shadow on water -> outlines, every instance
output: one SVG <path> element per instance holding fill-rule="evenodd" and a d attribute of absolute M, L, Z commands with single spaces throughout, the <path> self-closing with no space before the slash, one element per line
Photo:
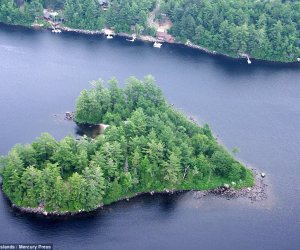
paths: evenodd
<path fill-rule="evenodd" d="M 247 64 L 246 59 L 242 58 L 234 59 L 236 58 L 231 58 L 221 55 L 214 55 L 195 49 L 187 47 L 181 44 L 166 44 L 166 42 L 160 50 L 154 50 L 164 56 L 172 56 L 179 60 L 186 60 L 195 63 L 199 62 L 214 65 L 219 70 L 221 70 L 228 75 L 237 77 L 245 75 L 248 76 L 254 75 L 258 71 L 262 70 L 267 73 L 272 73 L 275 69 L 277 72 L 300 71 L 300 64 L 296 62 L 292 63 L 285 63 L 264 61 L 262 60 L 251 59 L 252 63 L 251 66 Z M 59 40 L 70 43 L 80 43 L 81 46 L 86 45 L 86 48 L 92 51 L 98 48 L 99 45 L 109 45 L 114 47 L 123 49 L 130 48 L 138 49 L 138 54 L 141 49 L 152 47 L 152 43 L 140 41 L 136 41 L 133 43 L 126 41 L 126 38 L 117 36 L 111 40 L 107 40 L 104 35 L 91 35 L 72 32 L 65 32 L 59 35 L 59 36 L 51 34 L 51 32 L 47 30 L 39 30 L 37 31 L 33 29 L 19 26 L 11 26 L 0 23 L 0 29 L 8 33 L 12 33 L 16 32 L 19 36 L 20 32 L 32 39 L 34 35 L 38 37 L 41 33 L 48 33 Z"/>
<path fill-rule="evenodd" d="M 165 214 L 170 215 L 170 212 L 174 212 L 179 202 L 183 197 L 185 193 L 178 193 L 174 194 L 161 194 L 159 204 L 160 211 L 164 213 Z"/>
<path fill-rule="evenodd" d="M 75 134 L 78 136 L 83 136 L 85 135 L 89 137 L 94 138 L 99 135 L 101 134 L 99 130 L 99 126 L 95 125 L 76 125 L 75 130 Z"/>
<path fill-rule="evenodd" d="M 93 211 L 76 215 L 70 216 L 47 216 L 36 214 L 23 213 L 18 210 L 11 207 L 11 203 L 5 195 L 1 189 L 0 194 L 0 198 L 3 209 L 11 218 L 17 218 L 26 221 L 26 224 L 30 224 L 35 227 L 42 227 L 47 226 L 48 228 L 57 227 L 57 224 L 64 225 L 62 224 L 83 223 L 88 225 L 96 219 L 99 220 L 104 220 L 109 215 L 110 217 L 114 213 L 123 212 L 129 209 L 141 207 L 154 208 L 158 208 L 160 212 L 164 213 L 169 214 L 174 211 L 177 205 L 184 196 L 186 192 L 163 194 L 162 193 L 153 195 L 149 194 L 145 194 L 139 195 L 128 200 L 121 200 Z"/>
<path fill-rule="evenodd" d="M 226 249 L 263 249 L 299 249 L 299 223 L 295 223 L 295 218 L 299 218 L 299 192 L 296 184 L 299 173 L 299 125 L 299 100 L 300 94 L 299 83 L 300 64 L 278 64 L 253 60 L 250 66 L 245 61 L 210 55 L 181 45 L 164 44 L 160 50 L 152 48 L 152 44 L 140 42 L 130 43 L 121 37 L 108 40 L 101 36 L 91 36 L 66 33 L 56 35 L 44 30 L 38 31 L 10 26 L 6 28 L 0 25 L 0 52 L 3 63 L 1 70 L 1 85 L 0 112 L 5 119 L 1 120 L 1 138 L 0 151 L 5 154 L 16 142 L 29 143 L 41 132 L 47 131 L 61 138 L 74 131 L 75 124 L 62 121 L 50 121 L 53 112 L 62 113 L 74 106 L 74 100 L 82 89 L 90 87 L 87 82 L 100 76 L 105 80 L 114 75 L 119 79 L 124 79 L 133 74 L 140 78 L 149 73 L 154 74 L 167 97 L 172 103 L 193 115 L 201 121 L 209 123 L 228 148 L 238 146 L 241 150 L 241 158 L 264 168 L 271 180 L 277 197 L 276 204 L 268 210 L 255 208 L 246 201 L 220 199 L 213 197 L 195 200 L 192 195 L 146 195 L 115 203 L 89 214 L 68 218 L 48 218 L 22 214 L 13 211 L 0 191 L 0 239 L 9 242 L 20 241 L 53 242 L 61 249 L 70 249 L 75 245 L 79 249 L 95 249 L 95 245 L 107 249 L 141 249 L 147 245 L 152 250 L 166 245 L 171 249 L 199 249 L 199 244 L 206 249 L 211 249 L 217 246 Z M 24 52 L 16 54 L 14 49 Z M 33 74 L 32 68 L 39 69 Z M 19 114 L 17 120 L 15 114 Z"/>
<path fill-rule="evenodd" d="M 263 70 L 265 74 L 266 73 L 273 73 L 276 69 L 276 73 L 285 72 L 300 72 L 300 64 L 296 62 L 290 63 L 270 62 L 261 60 L 251 59 L 253 64 L 248 65 L 245 58 L 230 58 L 225 56 L 219 55 L 212 55 L 205 52 L 201 51 L 181 45 L 175 45 L 169 44 L 165 46 L 171 51 L 173 55 L 181 58 L 181 60 L 184 59 L 191 61 L 195 63 L 199 62 L 213 65 L 216 69 L 221 70 L 224 74 L 229 76 L 238 78 L 241 76 L 249 76 L 247 77 L 255 76 L 256 73 Z"/>

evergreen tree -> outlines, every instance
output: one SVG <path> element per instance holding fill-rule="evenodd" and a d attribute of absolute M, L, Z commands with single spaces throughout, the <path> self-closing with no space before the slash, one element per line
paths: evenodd
<path fill-rule="evenodd" d="M 48 134 L 44 134 L 30 145 L 16 145 L 6 157 L 1 157 L 0 164 L 3 181 L 3 190 L 12 202 L 20 206 L 43 207 L 47 211 L 57 211 L 62 212 L 83 210 L 88 211 L 95 209 L 98 205 L 111 203 L 134 193 L 157 191 L 168 189 L 201 189 L 221 185 L 225 182 L 235 181 L 239 187 L 249 184 L 252 177 L 250 172 L 232 157 L 222 146 L 218 145 L 208 125 L 201 127 L 190 121 L 182 114 L 167 104 L 160 91 L 154 84 L 153 78 L 147 77 L 141 81 L 135 78 L 130 78 L 124 91 L 117 88 L 116 80 L 111 80 L 109 88 L 104 88 L 102 81 L 93 82 L 92 90 L 82 92 L 78 102 L 76 113 L 82 123 L 88 123 L 96 117 L 104 117 L 109 113 L 123 116 L 128 111 L 128 116 L 121 122 L 115 124 L 115 118 L 107 120 L 110 126 L 100 135 L 94 139 L 83 136 L 79 141 L 70 136 L 58 141 Z M 120 112 L 114 107 L 119 102 L 124 103 L 126 112 Z M 92 99 L 94 103 L 93 108 L 99 108 L 98 113 L 84 105 Z M 83 109 L 86 113 L 81 113 Z"/>

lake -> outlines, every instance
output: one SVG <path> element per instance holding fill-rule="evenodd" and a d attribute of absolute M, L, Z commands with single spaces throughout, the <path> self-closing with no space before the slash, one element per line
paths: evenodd
<path fill-rule="evenodd" d="M 266 172 L 266 181 L 268 185 L 268 199 L 252 203 L 244 198 L 229 200 L 213 196 L 197 199 L 192 192 L 178 195 L 147 195 L 117 203 L 85 216 L 65 219 L 54 219 L 34 217 L 13 212 L 0 191 L 0 243 L 53 243 L 55 249 L 300 249 L 300 187 L 299 183 L 300 171 L 300 64 L 281 64 L 253 61 L 249 66 L 245 60 L 235 60 L 218 56 L 213 56 L 178 45 L 163 45 L 161 49 L 152 48 L 152 44 L 139 42 L 131 43 L 122 38 L 106 39 L 101 36 L 90 36 L 74 34 L 53 34 L 48 31 L 37 31 L 0 25 L 0 154 L 4 156 L 15 143 L 30 143 L 43 132 L 49 132 L 59 140 L 69 134 L 76 135 L 76 126 L 71 122 L 63 119 L 65 111 L 74 111 L 75 101 L 81 90 L 90 87 L 89 81 L 101 78 L 105 80 L 115 76 L 122 82 L 132 74 L 140 78 L 148 74 L 153 75 L 170 103 L 190 116 L 194 117 L 200 124 L 208 123 L 216 135 L 229 150 L 237 146 L 241 151 L 236 155 L 239 159 Z"/>

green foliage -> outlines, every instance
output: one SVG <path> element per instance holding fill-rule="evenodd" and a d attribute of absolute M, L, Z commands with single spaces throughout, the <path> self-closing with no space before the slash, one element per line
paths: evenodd
<path fill-rule="evenodd" d="M 129 1 L 116 0 L 111 3 L 107 11 L 102 10 L 99 5 L 99 2 L 94 0 L 65 0 L 64 7 L 64 16 L 67 26 L 75 28 L 93 30 L 100 30 L 105 26 L 114 27 L 116 32 L 134 32 L 141 35 L 147 27 L 147 19 L 149 11 L 154 7 L 155 0 L 127 0 Z"/>
<path fill-rule="evenodd" d="M 155 86 L 153 77 L 148 76 L 141 80 L 132 77 L 128 80 L 124 90 L 119 88 L 116 79 L 110 80 L 108 88 L 104 88 L 102 81 L 94 82 L 91 90 L 82 91 L 77 101 L 76 120 L 81 123 L 98 123 L 104 120 L 110 125 L 105 132 L 94 139 L 83 137 L 78 141 L 69 135 L 58 142 L 47 133 L 43 135 L 30 145 L 16 145 L 7 156 L 1 158 L 0 164 L 3 168 L 3 190 L 16 205 L 32 207 L 44 206 L 47 211 L 73 211 L 84 210 L 89 211 L 102 204 L 108 204 L 121 198 L 130 196 L 138 192 L 161 191 L 165 189 L 199 189 L 216 187 L 225 182 L 236 181 L 240 187 L 253 184 L 253 176 L 222 147 L 218 145 L 207 125 L 200 127 L 187 119 L 184 115 L 168 105 L 159 88 Z M 116 122 L 115 116 L 121 117 L 120 121 Z M 111 113 L 111 119 L 106 115 Z M 89 107 L 90 102 L 93 108 Z"/>
<path fill-rule="evenodd" d="M 39 0 L 33 0 L 29 2 L 25 2 L 23 6 L 19 7 L 13 2 L 15 1 L 7 0 L 0 0 L 0 22 L 1 22 L 9 24 L 15 24 L 28 26 L 29 25 L 36 19 L 34 18 L 42 15 L 42 6 Z"/>
<path fill-rule="evenodd" d="M 46 8 L 55 9 L 62 9 L 64 6 L 65 0 L 43 0 L 42 2 L 44 7 Z"/>
<path fill-rule="evenodd" d="M 95 0 L 65 0 L 64 11 L 64 17 L 66 21 L 66 25 L 70 27 L 75 28 L 91 30 L 99 30 L 103 28 L 104 24 L 104 13 L 101 12 L 98 2 Z"/>
<path fill-rule="evenodd" d="M 114 0 L 111 5 L 107 13 L 107 26 L 115 28 L 116 32 L 121 32 L 134 33 L 141 34 L 147 27 L 147 20 L 149 11 L 153 9 L 156 2 L 156 0 L 129 0 L 125 1 L 121 0 Z"/>
<path fill-rule="evenodd" d="M 118 125 L 129 117 L 131 113 L 137 109 L 137 107 L 141 108 L 140 112 L 147 111 L 147 115 L 154 115 L 157 107 L 165 107 L 165 100 L 160 89 L 153 85 L 154 77 L 148 76 L 142 81 L 140 81 L 134 77 L 132 77 L 127 80 L 127 84 L 124 90 L 118 88 L 118 82 L 114 79 L 111 80 L 107 89 L 103 88 L 103 84 L 102 79 L 91 83 L 92 87 L 91 91 L 83 90 L 77 100 L 75 121 L 79 124 L 94 124 L 105 123 L 110 124 L 112 123 Z M 134 119 L 140 119 L 137 114 L 131 118 Z"/>
<path fill-rule="evenodd" d="M 214 51 L 227 54 L 233 57 L 246 53 L 255 58 L 285 62 L 296 61 L 300 54 L 300 0 L 293 0 L 283 1 L 279 0 L 269 1 L 234 0 L 219 0 L 215 1 L 205 0 L 112 0 L 108 0 L 108 10 L 103 10 L 97 0 L 37 0 L 25 1 L 22 6 L 18 6 L 11 0 L 0 0 L 0 22 L 11 24 L 29 25 L 37 18 L 42 17 L 42 8 L 61 9 L 65 20 L 65 25 L 73 28 L 91 30 L 100 30 L 105 27 L 111 27 L 117 32 L 135 33 L 139 35 L 145 34 L 155 36 L 156 30 L 148 24 L 149 14 L 159 2 L 160 6 L 159 14 L 165 13 L 171 20 L 173 25 L 170 31 L 175 38 L 184 43 L 189 40 L 193 43 Z M 114 118 L 116 123 L 120 122 L 122 115 L 118 116 L 109 112 L 103 112 L 106 116 L 106 121 Z M 161 19 L 160 14 L 156 18 Z"/>
<path fill-rule="evenodd" d="M 182 40 L 188 39 L 192 42 L 210 50 L 228 54 L 235 57 L 240 53 L 247 53 L 256 58 L 270 60 L 287 62 L 296 60 L 300 53 L 300 46 L 299 42 L 300 32 L 300 0 L 288 1 L 282 1 L 278 0 L 272 1 L 229 0 L 219 0 L 215 1 L 205 0 L 164 0 L 162 3 L 162 12 L 167 13 L 174 25 L 171 30 L 172 34 Z"/>

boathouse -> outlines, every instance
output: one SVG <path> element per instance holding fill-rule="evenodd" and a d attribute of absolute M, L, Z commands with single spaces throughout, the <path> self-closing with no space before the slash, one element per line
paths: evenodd
<path fill-rule="evenodd" d="M 175 40 L 174 37 L 167 33 L 164 29 L 160 28 L 158 28 L 156 33 L 156 37 L 158 40 L 170 43 L 174 43 Z"/>

